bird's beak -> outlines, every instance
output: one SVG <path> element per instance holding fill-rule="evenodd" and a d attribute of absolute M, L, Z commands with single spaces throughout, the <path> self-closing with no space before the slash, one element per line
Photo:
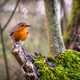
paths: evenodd
<path fill-rule="evenodd" d="M 31 27 L 31 25 L 26 25 L 27 27 Z"/>

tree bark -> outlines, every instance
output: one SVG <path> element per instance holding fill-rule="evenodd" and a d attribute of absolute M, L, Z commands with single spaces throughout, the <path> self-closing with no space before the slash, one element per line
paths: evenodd
<path fill-rule="evenodd" d="M 61 7 L 61 12 L 63 13 L 60 13 L 64 15 L 61 17 L 61 23 L 62 33 L 64 34 L 65 31 L 67 27 L 67 13 L 65 3 L 65 1 L 63 0 L 60 1 Z"/>
<path fill-rule="evenodd" d="M 31 62 L 33 62 L 33 58 L 22 46 L 19 42 L 18 43 L 14 43 L 13 46 L 12 53 L 20 65 L 23 71 L 24 75 L 26 79 L 27 80 L 38 80 L 37 73 L 36 72 L 35 65 Z"/>
<path fill-rule="evenodd" d="M 57 56 L 55 55 L 61 53 L 65 51 L 65 48 L 63 39 L 61 31 L 60 20 L 60 5 L 59 0 L 44 0 L 45 3 L 46 13 L 48 20 L 49 25 L 48 26 L 48 34 L 49 48 L 49 53 L 52 55 L 54 56 L 52 57 Z"/>

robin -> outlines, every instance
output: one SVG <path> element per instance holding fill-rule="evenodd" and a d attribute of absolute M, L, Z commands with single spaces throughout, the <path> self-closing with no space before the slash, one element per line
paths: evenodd
<path fill-rule="evenodd" d="M 14 42 L 24 41 L 28 36 L 29 33 L 28 28 L 29 27 L 31 26 L 29 25 L 28 25 L 25 23 L 19 23 L 13 31 L 12 31 L 10 35 Z"/>

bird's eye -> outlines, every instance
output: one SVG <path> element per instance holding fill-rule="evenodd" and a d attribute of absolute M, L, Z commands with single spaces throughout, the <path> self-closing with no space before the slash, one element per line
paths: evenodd
<path fill-rule="evenodd" d="M 21 24 L 22 27 L 26 25 L 22 24 Z"/>

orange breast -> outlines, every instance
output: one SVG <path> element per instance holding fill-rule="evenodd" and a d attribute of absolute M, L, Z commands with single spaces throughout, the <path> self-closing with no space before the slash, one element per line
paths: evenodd
<path fill-rule="evenodd" d="M 18 28 L 12 35 L 12 38 L 16 41 L 20 41 L 21 39 L 21 41 L 25 40 L 28 36 L 28 32 L 29 34 L 27 27 L 22 27 Z"/>

